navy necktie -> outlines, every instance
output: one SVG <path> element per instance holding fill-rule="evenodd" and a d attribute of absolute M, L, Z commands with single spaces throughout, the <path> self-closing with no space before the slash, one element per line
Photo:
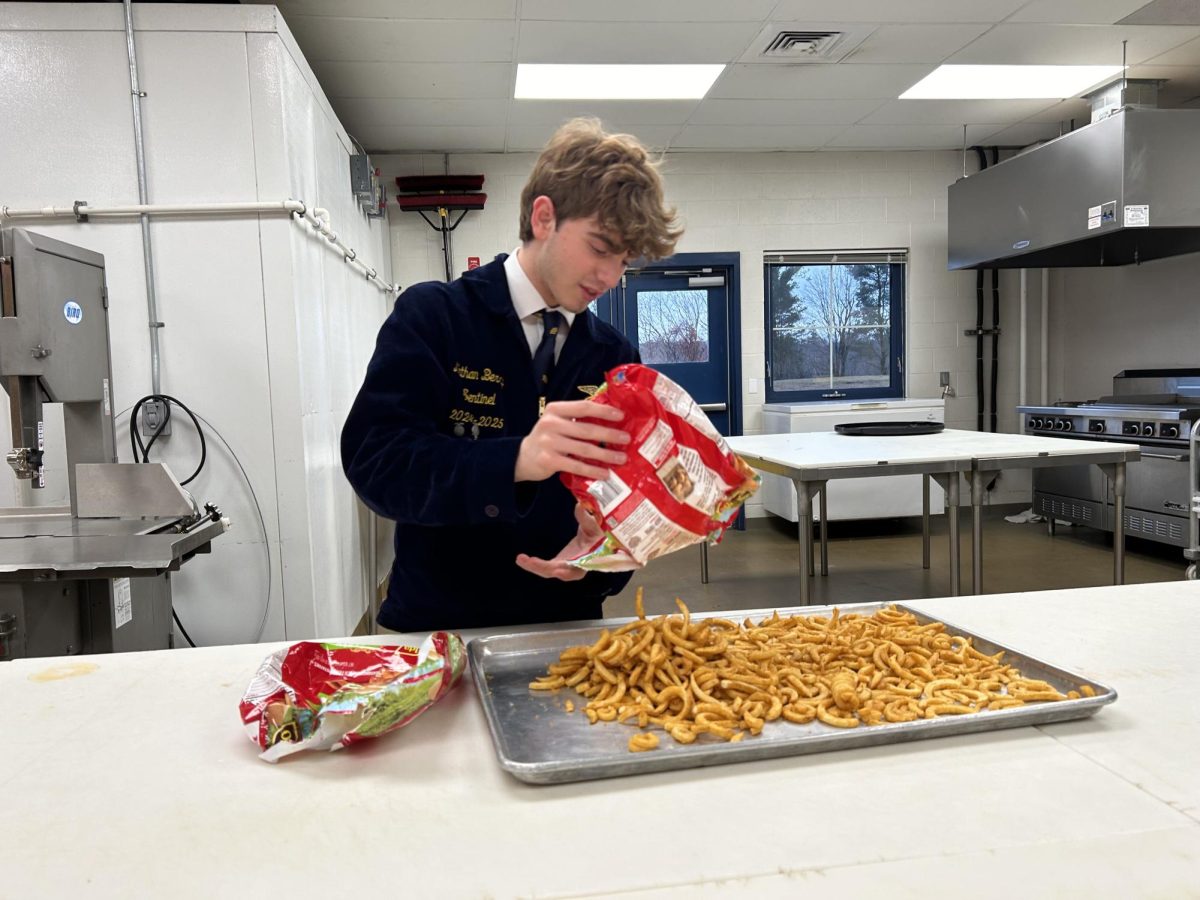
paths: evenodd
<path fill-rule="evenodd" d="M 547 392 L 549 380 L 554 367 L 556 338 L 563 322 L 562 314 L 554 310 L 548 309 L 539 314 L 543 324 L 543 336 L 533 355 L 533 370 L 540 397 L 544 398 Z"/>

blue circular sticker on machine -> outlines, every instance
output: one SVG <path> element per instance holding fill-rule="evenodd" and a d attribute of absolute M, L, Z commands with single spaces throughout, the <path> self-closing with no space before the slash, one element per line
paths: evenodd
<path fill-rule="evenodd" d="M 80 304 L 73 300 L 70 300 L 65 303 L 63 310 L 64 316 L 70 324 L 78 324 L 82 321 L 83 315 L 83 310 Z"/>

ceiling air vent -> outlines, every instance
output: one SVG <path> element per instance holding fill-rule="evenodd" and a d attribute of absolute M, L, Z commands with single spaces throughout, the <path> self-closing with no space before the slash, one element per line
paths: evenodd
<path fill-rule="evenodd" d="M 837 44 L 841 42 L 844 33 L 835 31 L 806 31 L 787 30 L 778 32 L 762 52 L 762 55 L 771 57 L 808 58 L 829 58 Z"/>
<path fill-rule="evenodd" d="M 872 24 L 855 24 L 841 25 L 831 22 L 768 21 L 738 60 L 743 64 L 831 64 L 846 59 L 879 27 Z"/>

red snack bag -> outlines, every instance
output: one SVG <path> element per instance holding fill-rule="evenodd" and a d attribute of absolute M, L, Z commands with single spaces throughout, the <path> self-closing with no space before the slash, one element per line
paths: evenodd
<path fill-rule="evenodd" d="M 717 543 L 742 504 L 757 490 L 761 479 L 727 444 L 689 395 L 669 378 L 644 365 L 626 364 L 606 373 L 606 384 L 591 398 L 594 402 L 619 408 L 626 414 L 619 426 L 631 434 L 631 442 L 624 448 L 628 462 L 613 469 L 608 478 L 599 481 L 563 472 L 559 477 L 605 532 L 600 542 L 569 563 L 581 568 L 614 571 L 634 569 L 654 558 L 704 540 Z"/>
<path fill-rule="evenodd" d="M 455 634 L 434 631 L 418 648 L 398 646 L 342 645 L 329 643 L 301 642 L 272 654 L 263 662 L 240 702 L 241 717 L 248 734 L 263 750 L 260 757 L 270 762 L 300 750 L 335 750 L 361 740 L 378 736 L 407 724 L 450 690 L 461 676 L 466 659 L 461 639 Z"/>

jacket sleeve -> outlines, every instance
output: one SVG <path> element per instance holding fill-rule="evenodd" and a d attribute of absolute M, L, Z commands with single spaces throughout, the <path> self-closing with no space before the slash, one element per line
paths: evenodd
<path fill-rule="evenodd" d="M 513 521 L 517 515 L 514 473 L 521 437 L 504 437 L 481 440 L 454 437 L 440 433 L 437 426 L 449 406 L 450 376 L 431 341 L 438 313 L 422 313 L 427 306 L 408 294 L 428 288 L 421 286 L 403 294 L 381 330 L 363 383 L 341 433 L 341 453 L 344 472 L 359 497 L 375 513 L 403 524 L 450 526 Z"/>

